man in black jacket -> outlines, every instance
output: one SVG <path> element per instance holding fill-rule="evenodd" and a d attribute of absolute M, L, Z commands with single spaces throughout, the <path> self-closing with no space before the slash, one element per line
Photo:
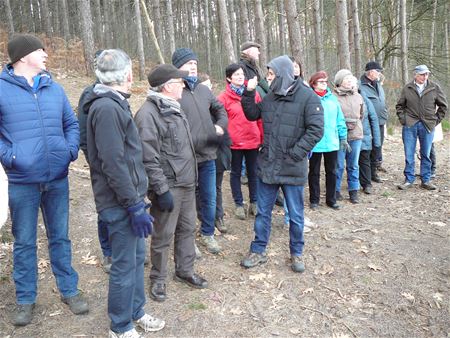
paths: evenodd
<path fill-rule="evenodd" d="M 112 264 L 110 272 L 108 302 L 108 313 L 111 320 L 109 337 L 139 337 L 134 327 L 135 323 L 146 332 L 160 330 L 166 325 L 164 321 L 146 314 L 143 308 L 145 302 L 144 279 L 145 239 L 152 231 L 152 218 L 147 211 L 147 207 L 144 198 L 147 190 L 148 180 L 142 160 L 142 147 L 138 132 L 133 120 L 127 99 L 131 88 L 132 80 L 131 59 L 122 50 L 112 49 L 103 51 L 98 58 L 96 73 L 99 83 L 95 85 L 92 94 L 87 100 L 83 109 L 89 111 L 87 122 L 87 146 L 93 192 L 99 219 L 107 225 L 112 254 Z"/>
<path fill-rule="evenodd" d="M 241 102 L 246 118 L 253 121 L 261 118 L 263 122 L 264 142 L 258 156 L 258 198 L 257 213 L 254 226 L 255 232 L 255 238 L 251 244 L 249 254 L 242 260 L 241 265 L 247 269 L 267 262 L 266 247 L 268 243 L 271 229 L 271 222 L 272 210 L 275 203 L 277 191 L 281 187 L 284 193 L 290 217 L 290 243 L 291 267 L 294 272 L 303 272 L 305 268 L 302 255 L 304 243 L 303 229 L 304 225 L 304 203 L 303 194 L 308 172 L 308 154 L 323 136 L 323 125 L 324 121 L 323 110 L 319 97 L 299 80 L 294 79 L 293 64 L 287 55 L 274 58 L 268 65 L 268 78 L 271 90 L 260 103 L 256 104 L 254 99 L 257 82 L 256 76 L 249 81 Z"/>
<path fill-rule="evenodd" d="M 162 64 L 152 70 L 147 79 L 151 87 L 146 100 L 135 116 L 135 120 L 143 146 L 143 159 L 149 182 L 149 196 L 153 203 L 152 212 L 155 217 L 154 232 L 152 236 L 151 247 L 150 297 L 157 301 L 165 301 L 166 295 L 167 265 L 171 241 L 174 241 L 175 280 L 185 283 L 194 288 L 207 288 L 207 281 L 194 272 L 195 250 L 195 224 L 196 220 L 195 205 L 195 187 L 197 180 L 197 166 L 194 148 L 187 119 L 179 104 L 184 86 L 182 78 L 188 75 L 188 71 L 181 71 L 169 64 Z"/>

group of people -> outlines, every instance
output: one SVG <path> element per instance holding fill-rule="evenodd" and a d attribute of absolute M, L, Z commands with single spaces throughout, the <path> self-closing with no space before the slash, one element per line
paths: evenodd
<path fill-rule="evenodd" d="M 89 165 L 98 221 L 98 235 L 104 257 L 103 266 L 109 273 L 108 314 L 111 321 L 109 337 L 141 337 L 136 328 L 145 332 L 162 330 L 166 322 L 145 312 L 144 264 L 147 256 L 145 238 L 151 235 L 149 297 L 156 301 L 166 301 L 170 245 L 174 245 L 175 280 L 194 288 L 206 288 L 209 282 L 195 271 L 195 257 L 201 254 L 196 245 L 196 220 L 200 222 L 200 243 L 209 253 L 218 254 L 222 250 L 214 235 L 216 227 L 222 234 L 229 230 L 223 219 L 222 188 L 224 171 L 231 168 L 230 183 L 237 219 L 254 216 L 254 239 L 241 262 L 242 267 L 251 268 L 266 262 L 273 207 L 281 190 L 284 196 L 289 226 L 289 247 L 292 271 L 304 272 L 304 187 L 308 181 L 311 209 L 318 209 L 320 200 L 320 167 L 323 156 L 325 168 L 326 205 L 337 210 L 342 197 L 341 184 L 345 167 L 350 201 L 357 204 L 360 185 L 365 193 L 370 194 L 372 182 L 380 182 L 383 136 L 387 113 L 383 89 L 379 80 L 383 69 L 375 60 L 368 63 L 359 82 L 346 68 L 336 72 L 332 90 L 326 71 L 315 72 L 306 83 L 299 62 L 285 55 L 274 58 L 267 65 L 267 75 L 257 66 L 261 45 L 251 41 L 242 44 L 240 62 L 228 65 L 225 70 L 226 89 L 217 97 L 198 78 L 198 57 L 190 48 L 179 48 L 172 54 L 172 64 L 157 65 L 148 75 L 149 90 L 146 99 L 136 114 L 132 114 L 128 101 L 133 80 L 132 63 L 128 55 L 118 48 L 99 51 L 95 57 L 96 82 L 84 90 L 79 102 L 77 119 L 62 88 L 54 82 L 46 69 L 47 54 L 41 40 L 32 35 L 18 34 L 8 42 L 8 52 L 11 60 L 0 76 L 0 159 L 8 177 L 8 194 L 14 240 L 14 276 L 17 306 L 13 319 L 15 326 L 30 324 L 37 293 L 37 265 L 36 244 L 38 211 L 41 209 L 47 232 L 51 265 L 62 300 L 75 315 L 89 312 L 88 302 L 78 289 L 78 276 L 71 263 L 71 243 L 68 236 L 69 198 L 68 165 L 77 159 L 79 146 L 83 151 Z M 428 79 L 429 69 L 422 65 L 415 68 L 413 82 L 405 87 L 396 108 L 403 130 L 406 164 L 405 181 L 399 188 L 409 188 L 414 180 L 414 155 L 417 136 L 421 145 L 421 176 L 423 189 L 432 189 L 430 151 L 433 129 L 447 113 L 447 102 L 439 86 Z M 241 177 L 244 158 L 249 190 L 249 203 L 246 209 L 241 188 Z"/>

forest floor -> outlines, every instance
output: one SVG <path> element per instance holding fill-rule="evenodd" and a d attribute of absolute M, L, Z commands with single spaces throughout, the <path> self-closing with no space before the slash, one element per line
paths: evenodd
<path fill-rule="evenodd" d="M 450 157 L 449 135 L 437 145 L 438 173 L 434 183 L 440 188 L 435 191 L 422 190 L 418 184 L 406 191 L 397 190 L 396 184 L 403 181 L 403 147 L 398 129 L 385 140 L 384 166 L 388 171 L 380 184 L 374 183 L 373 195 L 360 194 L 360 204 L 354 205 L 347 200 L 341 202 L 342 210 L 335 211 L 325 206 L 322 200 L 319 210 L 311 211 L 308 206 L 309 191 L 305 189 L 305 215 L 318 226 L 305 235 L 305 253 L 306 271 L 302 274 L 293 273 L 289 267 L 288 231 L 283 226 L 283 210 L 277 206 L 274 210 L 268 263 L 250 270 L 243 269 L 239 264 L 253 237 L 253 219 L 241 221 L 234 218 L 228 173 L 224 180 L 225 221 L 231 230 L 228 234 L 216 236 L 224 251 L 217 256 L 204 253 L 195 269 L 209 281 L 209 288 L 202 290 L 192 289 L 168 278 L 168 299 L 162 304 L 149 299 L 145 307 L 151 313 L 166 320 L 166 329 L 146 336 L 161 337 L 392 337 L 450 337 Z M 15 304 L 14 285 L 12 278 L 12 237 L 9 222 L 2 230 L 0 248 L 0 337 L 107 337 L 109 321 L 106 311 L 108 280 L 100 265 L 101 253 L 97 238 L 96 215 L 87 165 L 80 152 L 80 157 L 70 168 L 71 205 L 70 214 L 70 235 L 73 246 L 73 263 L 80 276 L 79 286 L 90 303 L 89 315 L 74 316 L 60 300 L 49 264 L 44 226 L 39 219 L 39 293 L 32 323 L 24 328 L 14 328 L 10 316 Z M 89 84 L 89 78 L 58 78 L 65 88 L 74 107 L 84 86 Z M 147 86 L 143 82 L 135 86 L 132 102 L 133 112 L 143 102 Z M 170 260 L 170 275 L 174 271 Z"/>

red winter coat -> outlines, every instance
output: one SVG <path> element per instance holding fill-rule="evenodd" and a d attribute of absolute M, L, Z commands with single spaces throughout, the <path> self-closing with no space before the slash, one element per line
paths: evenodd
<path fill-rule="evenodd" d="M 231 149 L 242 150 L 257 149 L 262 144 L 263 136 L 261 120 L 255 121 L 249 121 L 245 116 L 241 104 L 241 96 L 232 91 L 228 83 L 226 89 L 226 90 L 219 94 L 218 99 L 224 106 L 228 116 L 228 131 L 232 142 Z M 255 100 L 256 103 L 260 102 L 261 98 L 258 93 L 256 93 Z"/>

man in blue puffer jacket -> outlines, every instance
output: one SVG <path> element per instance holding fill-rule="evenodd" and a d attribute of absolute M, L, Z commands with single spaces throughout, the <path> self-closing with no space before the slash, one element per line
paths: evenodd
<path fill-rule="evenodd" d="M 4 69 L 0 76 L 0 160 L 6 171 L 9 182 L 9 201 L 12 223 L 12 232 L 15 238 L 13 251 L 14 263 L 13 277 L 15 282 L 17 307 L 13 320 L 14 325 L 21 326 L 30 324 L 37 293 L 37 220 L 40 207 L 47 232 L 50 261 L 62 301 L 67 304 L 73 313 L 80 314 L 88 312 L 88 303 L 78 292 L 78 275 L 71 265 L 71 243 L 68 236 L 69 202 L 68 169 L 70 162 L 77 159 L 79 138 L 78 122 L 62 87 L 53 81 L 46 69 L 47 54 L 41 41 L 32 35 L 16 35 L 8 43 L 8 53 L 11 61 Z"/>

